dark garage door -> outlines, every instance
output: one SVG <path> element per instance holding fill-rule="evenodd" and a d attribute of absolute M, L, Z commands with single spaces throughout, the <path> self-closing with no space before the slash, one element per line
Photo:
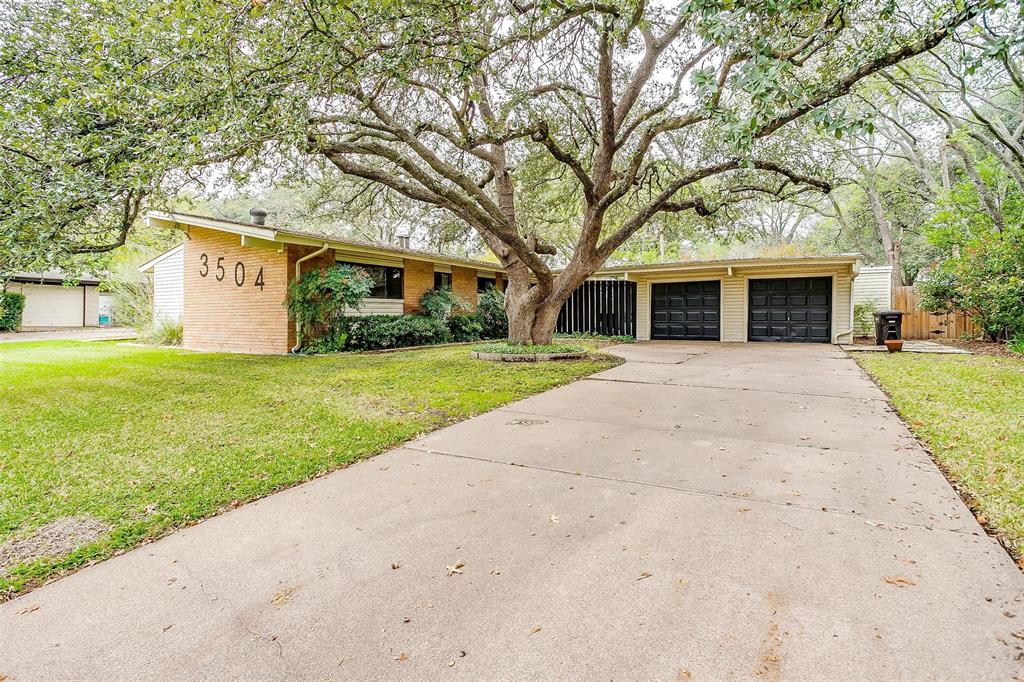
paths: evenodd
<path fill-rule="evenodd" d="M 748 341 L 771 341 L 829 343 L 831 339 L 830 329 L 832 277 L 786 278 L 749 280 L 749 316 Z"/>
<path fill-rule="evenodd" d="M 652 284 L 652 324 L 651 335 L 652 339 L 694 340 L 720 340 L 720 281 L 708 281 L 668 283 Z"/>

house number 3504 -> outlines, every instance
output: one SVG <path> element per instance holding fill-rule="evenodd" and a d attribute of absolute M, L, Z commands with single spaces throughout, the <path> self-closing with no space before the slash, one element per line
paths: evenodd
<path fill-rule="evenodd" d="M 205 278 L 213 272 L 214 278 L 218 281 L 224 281 L 227 275 L 227 270 L 224 265 L 225 257 L 218 257 L 212 267 L 210 257 L 204 253 L 200 257 L 200 265 L 199 272 L 200 276 Z M 246 279 L 246 272 L 245 263 L 238 261 L 234 263 L 233 274 L 234 283 L 238 287 L 244 286 Z M 264 267 L 260 266 L 252 285 L 263 291 L 264 285 L 264 279 L 263 268 Z"/>

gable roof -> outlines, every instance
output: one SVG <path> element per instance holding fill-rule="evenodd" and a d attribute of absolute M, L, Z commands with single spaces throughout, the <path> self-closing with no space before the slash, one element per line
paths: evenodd
<path fill-rule="evenodd" d="M 157 265 L 165 260 L 174 256 L 182 252 L 184 248 L 184 242 L 166 251 L 138 267 L 138 272 L 149 272 Z"/>
<path fill-rule="evenodd" d="M 314 231 L 299 231 L 240 221 L 186 213 L 154 211 L 147 214 L 147 223 L 152 226 L 176 229 L 199 227 L 241 235 L 276 243 L 321 246 L 325 243 L 332 248 L 374 256 L 400 256 L 405 258 L 449 265 L 464 266 L 495 272 L 503 272 L 503 267 L 498 263 L 452 256 L 424 250 L 404 248 L 345 237 L 340 237 Z"/>

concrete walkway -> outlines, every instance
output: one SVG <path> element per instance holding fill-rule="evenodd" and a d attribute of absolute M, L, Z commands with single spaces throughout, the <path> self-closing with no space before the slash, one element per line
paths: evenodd
<path fill-rule="evenodd" d="M 629 362 L 593 377 L 469 420 L 332 475 L 243 507 L 0 606 L 0 674 L 15 682 L 39 679 L 341 679 L 956 680 L 1011 680 L 1024 672 L 1024 579 L 1000 546 L 987 537 L 934 465 L 853 362 L 832 346 L 640 344 L 613 349 Z"/>

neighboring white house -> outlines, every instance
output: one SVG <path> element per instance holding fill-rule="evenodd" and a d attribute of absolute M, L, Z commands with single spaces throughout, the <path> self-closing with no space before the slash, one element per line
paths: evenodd
<path fill-rule="evenodd" d="M 853 284 L 853 302 L 855 306 L 863 304 L 873 304 L 876 310 L 888 310 L 892 308 L 892 266 L 873 266 L 861 268 Z M 871 333 L 870 328 L 862 329 L 858 324 L 858 333 Z"/>
<path fill-rule="evenodd" d="M 23 329 L 97 326 L 99 322 L 99 305 L 98 280 L 94 276 L 86 275 L 79 279 L 76 286 L 65 286 L 65 274 L 59 271 L 48 271 L 40 273 L 17 272 L 6 287 L 7 292 L 20 293 L 25 296 L 25 305 L 21 325 Z"/>
<path fill-rule="evenodd" d="M 153 309 L 154 321 L 164 320 L 181 321 L 183 312 L 184 292 L 184 243 L 160 255 L 139 267 L 139 271 L 145 273 L 152 273 L 153 291 Z"/>

